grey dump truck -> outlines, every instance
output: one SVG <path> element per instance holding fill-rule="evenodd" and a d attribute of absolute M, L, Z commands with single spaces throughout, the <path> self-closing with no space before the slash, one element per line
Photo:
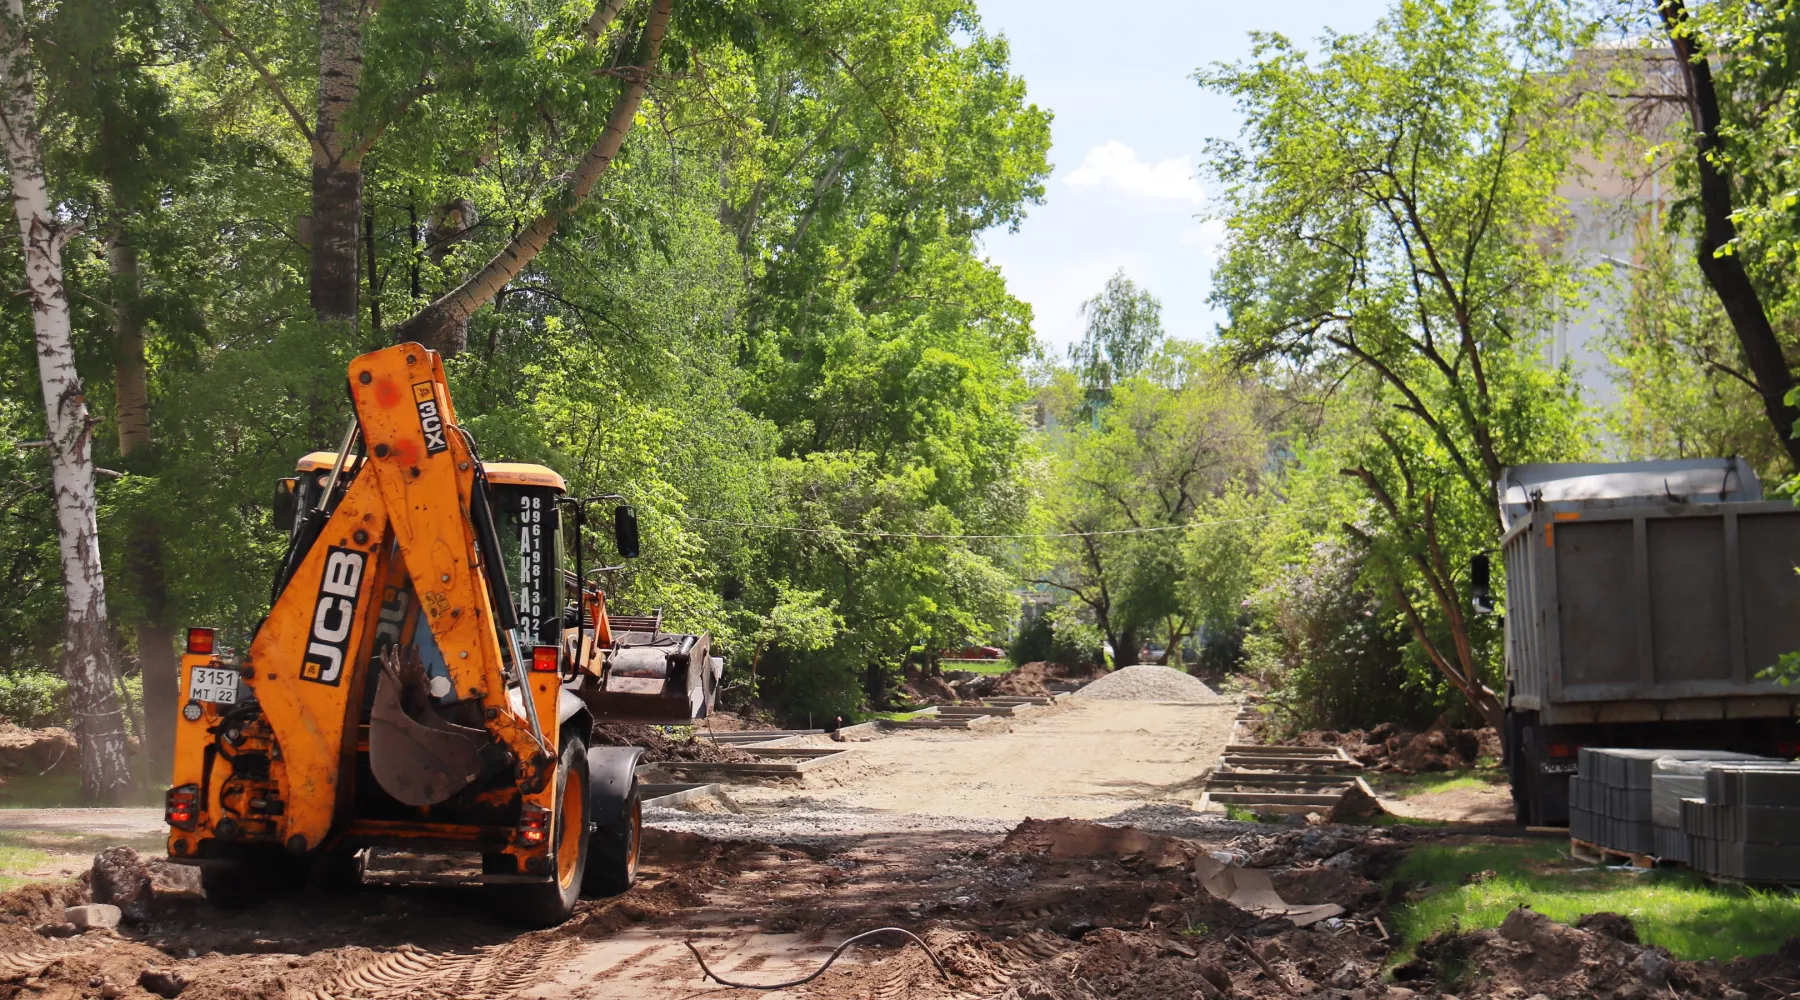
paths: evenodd
<path fill-rule="evenodd" d="M 1766 501 L 1754 472 L 1740 459 L 1697 459 L 1608 464 L 1542 464 L 1509 468 L 1497 486 L 1502 513 L 1505 578 L 1505 720 L 1502 734 L 1518 823 L 1555 827 L 1568 823 L 1569 783 L 1581 747 L 1715 749 L 1791 758 L 1800 753 L 1800 683 L 1790 688 L 1760 675 L 1783 655 L 1800 649 L 1800 512 L 1789 501 Z M 1478 556 L 1474 577 L 1477 607 L 1484 610 L 1487 563 Z"/>

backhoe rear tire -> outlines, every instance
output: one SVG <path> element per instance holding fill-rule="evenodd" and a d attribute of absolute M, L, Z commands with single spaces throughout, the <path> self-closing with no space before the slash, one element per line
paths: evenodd
<path fill-rule="evenodd" d="M 623 894 L 635 884 L 642 837 L 642 813 L 639 787 L 635 779 L 619 817 L 613 824 L 596 828 L 589 839 L 588 864 L 582 894 L 594 897 L 608 897 Z"/>
<path fill-rule="evenodd" d="M 504 911 L 514 922 L 536 928 L 547 928 L 561 924 L 572 916 L 583 887 L 589 858 L 588 774 L 585 744 L 578 738 L 571 738 L 563 746 L 554 782 L 557 811 L 553 824 L 555 877 L 546 881 L 520 884 L 501 884 L 493 887 Z"/>
<path fill-rule="evenodd" d="M 205 853 L 212 863 L 200 868 L 200 881 L 208 901 L 222 909 L 237 910 L 245 909 L 285 892 L 304 885 L 307 865 L 277 848 L 261 845 L 216 843 Z"/>

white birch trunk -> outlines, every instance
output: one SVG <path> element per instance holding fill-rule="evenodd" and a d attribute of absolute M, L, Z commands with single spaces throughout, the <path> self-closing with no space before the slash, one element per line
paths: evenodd
<path fill-rule="evenodd" d="M 47 423 L 65 608 L 64 669 L 81 753 L 84 797 L 112 802 L 124 798 L 131 788 L 122 715 L 115 692 L 115 666 L 109 632 L 97 527 L 94 468 L 91 453 L 91 427 L 74 356 L 70 314 L 62 277 L 61 252 L 68 233 L 52 212 L 41 156 L 22 0 L 6 0 L 5 16 L 0 16 L 0 131 L 24 252 L 28 300 L 31 304 Z"/>

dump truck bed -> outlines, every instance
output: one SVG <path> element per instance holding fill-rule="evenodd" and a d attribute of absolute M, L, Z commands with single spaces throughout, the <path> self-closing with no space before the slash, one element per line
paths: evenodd
<path fill-rule="evenodd" d="M 1800 510 L 1785 502 L 1541 504 L 1512 521 L 1503 543 L 1507 576 L 1507 658 L 1511 708 L 1536 711 L 1545 724 L 1636 722 L 1794 716 L 1800 691 L 1757 676 L 1800 645 Z"/>

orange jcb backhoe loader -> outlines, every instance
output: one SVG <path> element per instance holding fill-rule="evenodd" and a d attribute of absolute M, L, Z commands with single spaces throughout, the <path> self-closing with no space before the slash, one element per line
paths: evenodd
<path fill-rule="evenodd" d="M 634 748 L 587 746 L 595 722 L 687 723 L 710 713 L 721 668 L 707 637 L 663 632 L 659 617 L 612 616 L 582 557 L 590 508 L 614 503 L 615 545 L 627 559 L 638 554 L 636 514 L 616 496 L 571 498 L 560 475 L 542 466 L 483 462 L 456 419 L 438 354 L 413 343 L 361 355 L 348 368 L 354 418 L 337 452 L 308 454 L 276 491 L 276 520 L 291 536 L 270 609 L 241 657 L 217 647 L 213 629 L 189 629 L 173 782 L 166 799 L 169 859 L 199 866 L 208 895 L 225 904 L 249 902 L 302 877 L 359 884 L 371 848 L 480 855 L 480 873 L 451 879 L 485 883 L 517 919 L 544 926 L 565 920 L 581 894 L 617 894 L 634 881 L 641 821 Z"/>

